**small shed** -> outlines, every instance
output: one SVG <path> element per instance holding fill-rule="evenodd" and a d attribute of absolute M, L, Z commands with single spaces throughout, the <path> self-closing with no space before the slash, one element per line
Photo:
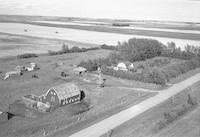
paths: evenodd
<path fill-rule="evenodd" d="M 73 103 L 80 102 L 85 96 L 84 91 L 79 88 L 76 84 L 72 83 L 65 83 L 67 84 L 63 84 L 50 88 L 47 92 L 42 98 L 42 102 L 50 105 L 51 107 L 62 106 Z"/>
<path fill-rule="evenodd" d="M 86 73 L 87 71 L 87 69 L 82 67 L 78 67 L 74 69 L 73 68 L 74 73 L 78 75 L 82 75 Z"/>

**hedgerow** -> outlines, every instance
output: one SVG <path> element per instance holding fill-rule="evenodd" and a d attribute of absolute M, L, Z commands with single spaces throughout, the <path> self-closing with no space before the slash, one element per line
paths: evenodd
<path fill-rule="evenodd" d="M 79 46 L 74 46 L 71 48 L 68 47 L 68 45 L 63 44 L 62 48 L 60 49 L 62 50 L 57 51 L 53 51 L 49 50 L 48 53 L 50 55 L 57 55 L 69 53 L 80 52 L 86 52 L 91 50 L 95 50 L 100 49 L 98 47 L 86 48 L 82 47 L 84 48 L 77 47 Z"/>

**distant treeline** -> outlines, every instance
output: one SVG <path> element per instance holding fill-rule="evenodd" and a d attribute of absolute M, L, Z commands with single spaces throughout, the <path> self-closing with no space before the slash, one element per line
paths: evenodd
<path fill-rule="evenodd" d="M 112 23 L 112 26 L 122 27 L 126 27 L 131 25 L 128 23 Z"/>

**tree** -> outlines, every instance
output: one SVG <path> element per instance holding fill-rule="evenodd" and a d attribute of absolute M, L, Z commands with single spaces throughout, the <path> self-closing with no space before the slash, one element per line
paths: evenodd
<path fill-rule="evenodd" d="M 117 47 L 120 54 L 120 57 L 125 60 L 127 60 L 131 62 L 143 60 L 155 57 L 156 56 L 160 56 L 162 52 L 163 48 L 163 45 L 159 41 L 151 39 L 142 39 L 132 38 L 134 39 L 129 39 L 129 41 L 127 42 L 119 43 Z"/>
<path fill-rule="evenodd" d="M 67 46 L 64 42 L 62 46 L 62 51 L 65 53 L 69 53 L 70 51 L 68 45 Z"/>

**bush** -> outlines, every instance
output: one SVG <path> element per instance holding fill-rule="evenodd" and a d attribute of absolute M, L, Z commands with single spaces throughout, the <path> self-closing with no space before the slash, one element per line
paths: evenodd
<path fill-rule="evenodd" d="M 156 130 L 160 130 L 164 128 L 168 125 L 174 121 L 178 118 L 182 116 L 187 112 L 195 106 L 193 105 L 194 106 L 189 106 L 185 104 L 183 104 L 176 107 L 177 108 L 172 109 L 167 112 L 165 112 L 163 113 L 164 119 L 161 119 L 156 125 Z"/>
<path fill-rule="evenodd" d="M 82 49 L 77 46 L 73 46 L 70 50 L 70 52 L 82 52 Z"/>
<path fill-rule="evenodd" d="M 165 77 L 159 69 L 153 68 L 153 69 L 149 71 L 149 78 L 151 78 L 151 82 L 149 83 L 154 83 L 162 85 L 165 85 L 166 81 L 165 83 Z"/>
<path fill-rule="evenodd" d="M 103 59 L 100 58 L 98 59 L 85 61 L 81 61 L 77 66 L 79 67 L 83 67 L 87 69 L 89 71 L 95 71 L 99 68 L 97 67 L 106 66 L 111 66 L 112 65 L 111 61 L 107 58 L 101 58 Z"/>
<path fill-rule="evenodd" d="M 164 68 L 162 72 L 165 73 L 163 74 L 169 78 L 169 79 L 174 78 L 189 71 L 197 68 L 200 67 L 200 60 L 197 58 L 192 58 L 192 59 L 184 61 L 179 62 L 175 64 L 172 64 L 168 65 L 165 67 Z"/>
<path fill-rule="evenodd" d="M 104 44 L 99 47 L 102 49 L 115 50 L 117 50 L 116 46 L 111 46 Z"/>
<path fill-rule="evenodd" d="M 22 54 L 17 56 L 17 58 L 34 58 L 39 56 L 37 54 L 29 53 L 25 53 L 27 54 Z"/>
<path fill-rule="evenodd" d="M 190 94 L 188 94 L 188 98 L 187 103 L 192 106 L 196 105 L 197 104 L 196 100 L 192 98 Z"/>

